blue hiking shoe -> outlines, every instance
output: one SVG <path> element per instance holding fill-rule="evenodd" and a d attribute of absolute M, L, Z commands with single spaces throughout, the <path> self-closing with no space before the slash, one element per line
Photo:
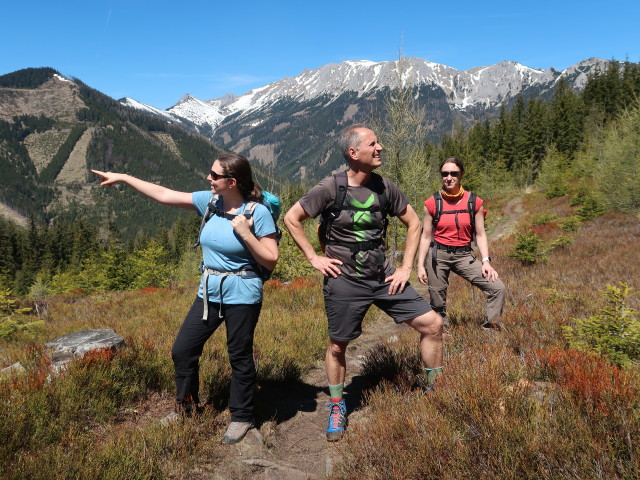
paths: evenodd
<path fill-rule="evenodd" d="M 327 441 L 333 442 L 334 441 L 338 441 L 343 435 L 347 426 L 346 407 L 344 399 L 342 399 L 338 402 L 330 402 L 329 407 L 329 414 L 328 427 L 326 433 Z"/>

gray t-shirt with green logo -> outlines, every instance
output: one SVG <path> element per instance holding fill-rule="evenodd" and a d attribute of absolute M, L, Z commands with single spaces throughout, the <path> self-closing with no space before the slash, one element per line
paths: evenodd
<path fill-rule="evenodd" d="M 366 185 L 357 187 L 348 186 L 344 207 L 348 205 L 365 210 L 355 210 L 343 209 L 338 217 L 333 221 L 329 235 L 330 240 L 341 242 L 354 242 L 373 241 L 381 239 L 383 234 L 383 217 L 380 211 L 380 195 L 383 185 L 387 200 L 388 209 L 387 216 L 396 216 L 404 212 L 408 204 L 408 199 L 394 183 L 383 177 L 382 182 L 376 181 L 373 176 Z M 371 279 L 381 277 L 381 271 L 388 272 L 389 266 L 385 257 L 383 245 L 375 249 L 358 252 L 353 254 L 347 246 L 328 244 L 325 253 L 327 257 L 339 259 L 344 263 L 341 267 L 342 274 L 354 277 Z M 299 200 L 306 213 L 315 218 L 332 207 L 336 196 L 336 180 L 332 175 L 324 179 Z M 366 211 L 370 207 L 379 207 L 374 211 Z"/>

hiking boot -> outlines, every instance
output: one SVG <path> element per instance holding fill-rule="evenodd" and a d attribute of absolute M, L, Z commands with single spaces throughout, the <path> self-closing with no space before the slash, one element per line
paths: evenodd
<path fill-rule="evenodd" d="M 330 402 L 329 407 L 329 414 L 328 427 L 326 433 L 327 441 L 338 441 L 343 435 L 347 426 L 346 409 L 346 405 L 344 399 L 342 399 L 338 402 Z"/>
<path fill-rule="evenodd" d="M 501 322 L 497 322 L 487 321 L 483 323 L 482 322 L 481 328 L 482 327 L 484 331 L 493 332 L 501 332 L 505 330 L 505 329 Z"/>
<path fill-rule="evenodd" d="M 242 422 L 232 421 L 226 431 L 222 440 L 223 443 L 228 444 L 234 444 L 240 442 L 245 436 L 248 431 L 254 426 L 252 422 Z"/>
<path fill-rule="evenodd" d="M 425 393 L 430 393 L 435 391 L 435 384 L 430 384 L 427 379 L 425 375 L 417 375 L 414 384 L 413 382 L 412 390 L 420 390 Z"/>

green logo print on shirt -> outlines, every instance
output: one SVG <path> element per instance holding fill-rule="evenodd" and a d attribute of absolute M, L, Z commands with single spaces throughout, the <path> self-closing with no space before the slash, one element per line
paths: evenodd
<path fill-rule="evenodd" d="M 353 221 L 353 228 L 356 241 L 361 242 L 367 241 L 367 229 L 371 227 L 374 224 L 371 212 L 367 211 L 355 211 Z M 368 251 L 361 251 L 356 253 L 355 260 L 356 263 L 355 268 L 356 274 L 362 275 L 366 260 L 368 255 Z M 371 194 L 369 198 L 363 203 L 351 198 L 350 203 L 357 208 L 369 208 L 373 205 L 375 198 L 374 194 Z"/>

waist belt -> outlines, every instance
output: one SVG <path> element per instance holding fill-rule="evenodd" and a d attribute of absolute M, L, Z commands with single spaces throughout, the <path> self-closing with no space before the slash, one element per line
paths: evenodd
<path fill-rule="evenodd" d="M 258 274 L 249 266 L 237 271 L 221 271 L 202 266 L 201 267 L 202 275 L 201 282 L 203 289 L 203 298 L 204 302 L 203 321 L 208 321 L 208 305 L 209 301 L 208 292 L 208 280 L 210 275 L 222 276 L 219 287 L 220 293 L 220 297 L 219 318 L 223 318 L 223 284 L 226 278 L 230 276 L 239 276 L 246 279 L 260 278 Z"/>
<path fill-rule="evenodd" d="M 446 250 L 448 254 L 449 253 L 467 252 L 471 252 L 472 250 L 471 246 L 469 244 L 462 246 L 455 246 L 445 245 L 434 241 L 433 243 L 436 248 L 440 250 Z"/>
<path fill-rule="evenodd" d="M 328 240 L 325 243 L 328 245 L 336 245 L 344 247 L 349 248 L 353 255 L 361 251 L 375 250 L 381 247 L 383 241 L 381 238 L 376 240 L 365 241 L 359 242 L 344 242 L 340 241 Z"/>
<path fill-rule="evenodd" d="M 433 240 L 431 245 L 432 261 L 432 267 L 434 271 L 437 271 L 437 250 L 444 250 L 448 253 L 471 252 L 472 250 L 471 244 L 463 246 L 455 246 L 445 245 Z"/>

